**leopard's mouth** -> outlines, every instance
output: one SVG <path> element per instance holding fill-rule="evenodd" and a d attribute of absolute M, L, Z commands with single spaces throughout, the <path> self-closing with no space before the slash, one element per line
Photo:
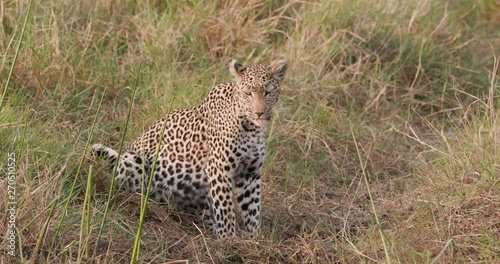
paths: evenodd
<path fill-rule="evenodd" d="M 259 126 L 260 127 L 265 127 L 269 121 L 269 119 L 265 118 L 258 118 L 260 119 L 256 119 L 253 121 L 255 125 Z"/>

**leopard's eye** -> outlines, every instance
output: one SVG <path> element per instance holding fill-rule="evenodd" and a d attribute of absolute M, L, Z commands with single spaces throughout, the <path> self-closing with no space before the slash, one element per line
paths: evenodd
<path fill-rule="evenodd" d="M 265 95 L 267 96 L 272 92 L 269 91 L 265 91 Z"/>
<path fill-rule="evenodd" d="M 252 95 L 251 92 L 247 91 L 248 92 L 244 92 L 245 95 L 250 96 Z"/>

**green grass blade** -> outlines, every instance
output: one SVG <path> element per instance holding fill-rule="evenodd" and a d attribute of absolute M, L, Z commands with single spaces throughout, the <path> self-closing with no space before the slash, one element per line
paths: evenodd
<path fill-rule="evenodd" d="M 33 263 L 36 263 L 36 256 L 37 256 L 43 242 L 45 238 L 46 232 L 48 228 L 50 221 L 55 211 L 56 205 L 58 204 L 57 202 L 58 198 L 57 198 L 53 200 L 49 206 L 51 206 L 51 211 L 50 209 L 49 215 L 44 225 L 39 237 L 37 241 L 37 243 L 33 252 L 33 257 L 32 259 Z"/>
<path fill-rule="evenodd" d="M 85 160 L 87 151 L 91 141 L 94 128 L 97 121 L 98 114 L 100 110 L 104 97 L 106 90 L 104 90 L 99 102 L 96 115 L 95 115 L 85 146 L 85 148 L 80 158 L 80 161 L 71 186 L 70 191 L 66 200 L 65 204 L 61 213 L 61 217 L 56 228 L 53 239 L 51 243 L 51 249 L 55 244 L 56 238 L 59 233 L 67 211 L 68 207 L 73 195 L 75 187 L 79 177 L 78 177 L 82 167 L 84 160 Z"/>
<path fill-rule="evenodd" d="M 93 167 L 94 166 L 90 165 L 89 171 L 87 179 L 87 183 L 84 201 L 82 208 L 82 215 L 80 227 L 80 234 L 78 250 L 77 263 L 81 263 L 82 257 L 82 251 L 85 251 L 85 261 L 89 261 L 89 247 L 88 243 L 89 239 L 90 223 L 90 217 L 91 199 L 92 181 L 92 177 Z M 84 235 L 84 229 L 85 231 L 85 238 Z"/>
<path fill-rule="evenodd" d="M 432 264 L 438 263 L 439 260 L 449 246 L 453 244 L 453 238 L 450 238 L 440 252 L 433 260 L 431 263 Z"/>
<path fill-rule="evenodd" d="M 119 143 L 117 163 L 119 161 L 124 143 L 125 138 L 128 127 L 129 122 L 132 109 L 134 104 L 137 91 L 137 87 L 142 68 L 142 66 L 140 66 L 133 86 L 133 90 L 132 99 L 130 103 L 126 117 L 122 135 Z M 96 248 L 98 247 L 104 228 L 105 223 L 108 215 L 111 202 L 111 199 L 113 195 L 114 187 L 115 177 L 117 170 L 117 166 L 114 166 L 113 171 L 111 175 L 111 182 L 110 182 L 106 205 L 102 221 L 101 222 L 98 235 L 96 241 Z"/>
<path fill-rule="evenodd" d="M 175 97 L 171 100 L 168 111 L 165 118 L 166 118 L 161 130 L 160 135 L 159 143 L 156 150 L 154 158 L 152 167 L 150 173 L 146 190 L 146 195 L 141 196 L 141 207 L 139 225 L 136 234 L 135 238 L 133 251 L 132 255 L 131 264 L 133 264 L 138 260 L 140 252 L 140 240 L 142 232 L 143 223 L 146 211 L 152 183 L 153 176 L 156 169 L 156 165 L 159 155 L 160 150 L 163 145 L 163 139 L 165 130 Z M 141 185 L 144 186 L 144 184 Z"/>
<path fill-rule="evenodd" d="M 91 224 L 90 226 L 91 220 L 91 209 L 92 195 L 90 191 L 89 192 L 87 203 L 86 226 L 86 234 L 85 255 L 86 261 L 89 261 L 90 253 L 90 240 Z M 90 166 L 89 171 L 89 177 L 87 183 L 87 189 L 91 191 L 92 185 L 92 166 Z"/>
<path fill-rule="evenodd" d="M 32 4 L 32 0 L 30 0 L 28 5 L 28 9 L 26 13 L 26 15 L 21 33 L 17 47 L 15 53 L 13 62 L 11 66 L 2 95 L 0 99 L 0 111 L 2 110 L 3 104 L 10 82 L 17 59 L 19 53 L 20 47 L 22 43 L 26 27 L 27 27 L 28 21 L 30 17 L 30 13 Z"/>
<path fill-rule="evenodd" d="M 391 259 L 388 248 L 388 243 L 386 240 L 386 238 L 381 226 L 380 223 L 374 202 L 371 191 L 370 186 L 365 168 L 366 164 L 367 163 L 363 164 L 361 154 L 359 150 L 358 144 L 351 125 L 350 129 L 353 140 L 360 165 L 367 190 L 368 193 L 372 211 L 380 234 L 383 245 L 387 263 L 391 264 Z"/>

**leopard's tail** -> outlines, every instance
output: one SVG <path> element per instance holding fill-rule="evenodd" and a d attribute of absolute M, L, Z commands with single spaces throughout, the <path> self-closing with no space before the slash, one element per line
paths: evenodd
<path fill-rule="evenodd" d="M 106 147 L 101 144 L 95 144 L 91 146 L 90 155 L 93 158 L 102 158 L 106 159 L 109 163 L 111 169 L 113 169 L 117 162 L 119 155 L 117 154 L 119 153 L 114 150 L 108 147 Z"/>

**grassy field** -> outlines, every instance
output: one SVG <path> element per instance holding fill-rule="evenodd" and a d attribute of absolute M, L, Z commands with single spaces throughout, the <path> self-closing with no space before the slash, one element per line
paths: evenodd
<path fill-rule="evenodd" d="M 0 198 L 0 263 L 125 263 L 129 262 L 158 263 L 187 260 L 196 263 L 500 263 L 500 68 L 500 4 L 493 0 L 384 0 L 252 1 L 68 0 L 34 1 L 28 14 L 29 1 L 1 0 L 0 5 L 0 88 L 2 92 L 0 111 Z M 129 143 L 154 121 L 169 111 L 170 102 L 176 108 L 198 104 L 214 84 L 231 81 L 227 65 L 232 57 L 245 64 L 287 59 L 289 68 L 274 120 L 267 128 L 268 146 L 264 176 L 262 233 L 256 240 L 218 241 L 189 223 L 182 222 L 171 209 L 150 203 L 142 216 L 140 198 L 109 190 L 112 183 L 105 165 L 87 160 L 84 153 L 88 144 L 101 143 L 118 148 L 122 137 Z M 15 256 L 9 255 L 11 206 L 8 196 L 9 186 L 15 187 Z M 14 166 L 17 178 L 9 183 L 6 176 Z M 8 161 L 8 153 L 15 153 L 15 165 Z M 142 222 L 139 243 L 133 241 Z"/>

